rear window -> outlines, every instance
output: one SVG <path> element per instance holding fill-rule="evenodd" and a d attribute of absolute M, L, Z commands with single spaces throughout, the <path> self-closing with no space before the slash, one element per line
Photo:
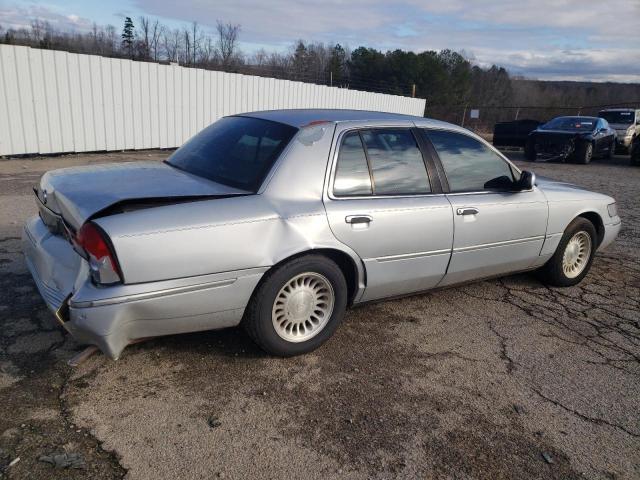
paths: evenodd
<path fill-rule="evenodd" d="M 172 154 L 165 162 L 179 169 L 198 176 L 240 189 L 256 192 L 274 163 L 298 130 L 293 127 L 279 123 L 260 119 L 245 117 L 225 117 L 204 129 Z"/>
<path fill-rule="evenodd" d="M 633 111 L 602 111 L 599 113 L 599 117 L 603 118 L 610 123 L 617 124 L 630 124 L 634 122 L 635 112 Z"/>

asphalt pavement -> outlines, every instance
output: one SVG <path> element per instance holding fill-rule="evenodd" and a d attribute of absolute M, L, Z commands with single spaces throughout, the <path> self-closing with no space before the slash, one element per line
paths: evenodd
<path fill-rule="evenodd" d="M 0 479 L 113 478 L 146 479 L 169 478 L 385 478 L 528 479 L 541 478 L 638 479 L 640 470 L 640 168 L 629 167 L 626 157 L 595 161 L 591 165 L 524 163 L 520 154 L 511 154 L 518 164 L 543 175 L 575 183 L 616 197 L 624 226 L 616 243 L 595 257 L 591 272 L 579 286 L 565 289 L 547 288 L 531 274 L 522 274 L 360 307 L 349 311 L 343 325 L 326 345 L 309 355 L 288 359 L 272 358 L 260 352 L 240 329 L 160 338 L 128 347 L 117 362 L 96 354 L 74 369 L 65 362 L 83 348 L 56 326 L 25 267 L 19 239 L 24 221 L 36 212 L 31 188 L 45 170 L 79 164 L 166 158 L 168 152 L 154 151 L 0 160 Z"/>

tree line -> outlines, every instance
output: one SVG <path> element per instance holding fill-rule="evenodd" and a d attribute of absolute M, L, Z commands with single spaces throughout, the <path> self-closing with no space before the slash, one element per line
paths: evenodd
<path fill-rule="evenodd" d="M 0 42 L 43 48 L 145 61 L 177 63 L 184 66 L 258 75 L 376 92 L 427 98 L 427 115 L 459 123 L 465 118 L 467 109 L 481 107 L 482 123 L 488 125 L 498 120 L 529 117 L 543 120 L 554 112 L 577 105 L 619 104 L 640 99 L 640 86 L 631 84 L 602 84 L 587 82 L 547 82 L 516 77 L 500 66 L 479 67 L 460 53 L 450 50 L 415 52 L 398 49 L 384 52 L 364 45 L 353 49 L 337 43 L 310 42 L 298 39 L 286 52 L 260 50 L 246 54 L 239 47 L 241 25 L 218 21 L 213 29 L 203 27 L 196 22 L 177 28 L 170 28 L 149 17 L 132 18 L 126 17 L 120 30 L 111 25 L 101 26 L 94 23 L 88 32 L 58 30 L 46 21 L 32 20 L 30 28 L 8 29 L 0 27 Z M 537 106 L 538 110 L 525 108 L 521 113 L 517 108 Z"/>

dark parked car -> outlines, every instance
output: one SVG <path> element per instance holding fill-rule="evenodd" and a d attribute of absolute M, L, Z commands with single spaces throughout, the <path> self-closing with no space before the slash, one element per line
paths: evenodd
<path fill-rule="evenodd" d="M 529 134 L 543 123 L 536 120 L 522 119 L 513 121 L 496 123 L 494 127 L 493 138 L 493 145 L 497 147 L 524 147 L 526 143 Z"/>
<path fill-rule="evenodd" d="M 530 161 L 534 161 L 538 158 L 549 160 L 574 161 L 578 163 L 588 164 L 594 156 L 612 157 L 615 150 L 616 132 L 609 125 L 605 119 L 594 117 L 574 116 L 572 117 L 558 117 L 539 127 L 529 134 L 525 147 L 525 158 Z"/>

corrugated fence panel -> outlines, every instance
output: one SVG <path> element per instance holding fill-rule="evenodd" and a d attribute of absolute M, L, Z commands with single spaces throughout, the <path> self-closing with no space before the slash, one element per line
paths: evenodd
<path fill-rule="evenodd" d="M 276 79 L 80 54 L 2 44 L 0 48 L 0 155 L 10 155 L 178 147 L 196 133 L 222 116 L 252 111 L 291 108 L 348 108 L 391 112 L 422 116 L 425 109 L 425 100 Z"/>

